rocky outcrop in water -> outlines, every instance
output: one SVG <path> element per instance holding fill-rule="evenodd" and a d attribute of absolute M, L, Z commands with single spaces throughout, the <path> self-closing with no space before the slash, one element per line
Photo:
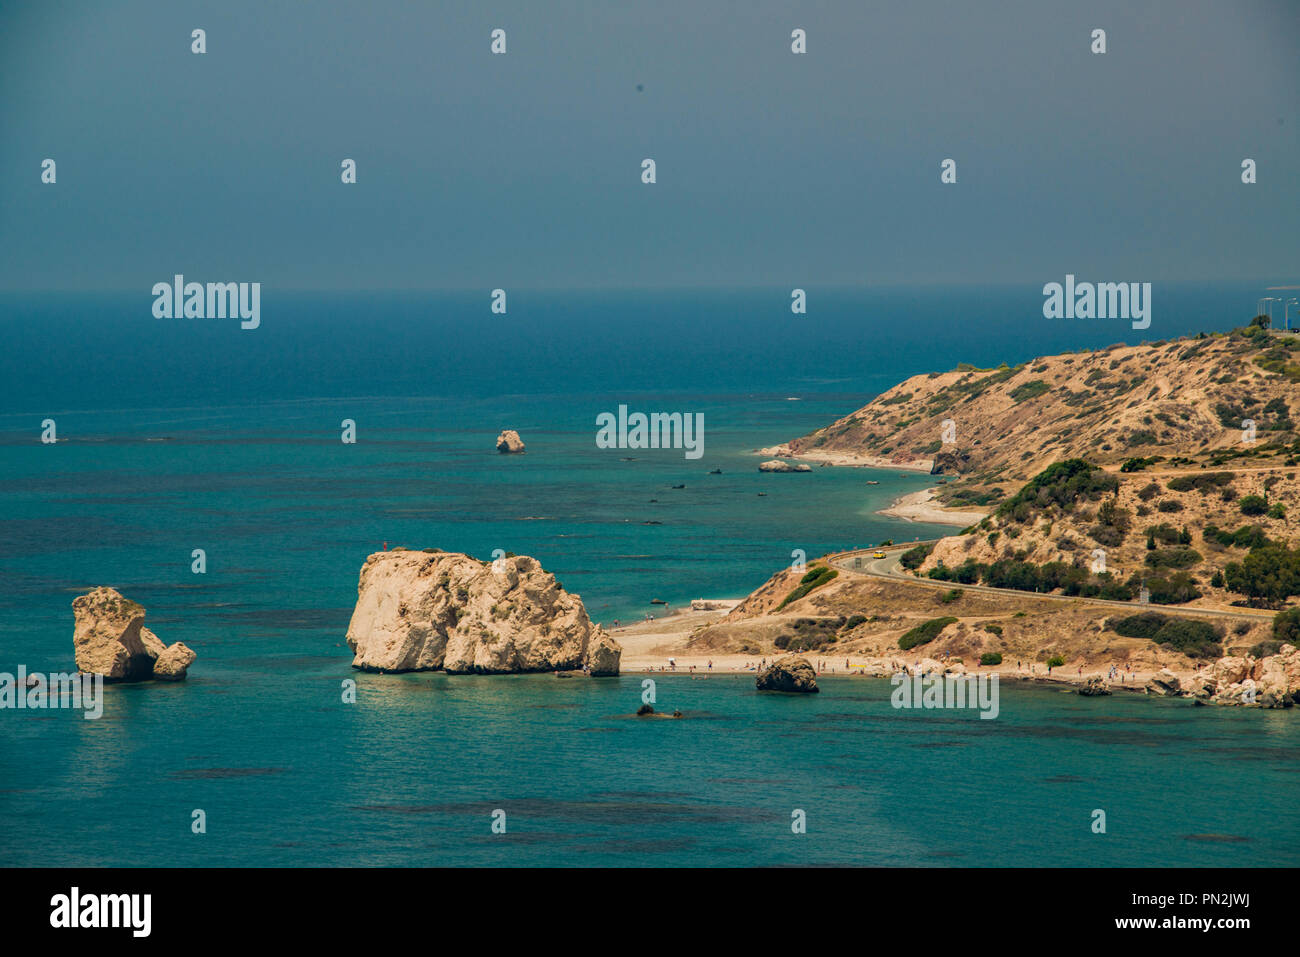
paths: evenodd
<path fill-rule="evenodd" d="M 818 693 L 815 671 L 807 659 L 792 654 L 773 661 L 756 676 L 756 688 L 761 691 L 774 691 L 798 693 Z"/>
<path fill-rule="evenodd" d="M 196 653 L 183 643 L 177 642 L 163 650 L 154 661 L 153 670 L 153 677 L 158 680 L 177 681 L 185 679 L 188 667 L 196 660 Z"/>
<path fill-rule="evenodd" d="M 1104 696 L 1112 694 L 1109 684 L 1101 675 L 1094 675 L 1086 680 L 1084 684 L 1078 688 L 1078 694 L 1082 696 Z"/>
<path fill-rule="evenodd" d="M 146 611 L 140 604 L 125 598 L 113 588 L 100 587 L 73 600 L 75 657 L 78 670 L 84 673 L 103 675 L 106 681 L 183 680 L 196 657 L 195 653 L 181 642 L 167 647 L 151 630 L 142 626 Z"/>
<path fill-rule="evenodd" d="M 353 668 L 370 671 L 444 670 L 448 672 L 484 674 L 584 670 L 594 675 L 618 675 L 622 647 L 589 618 L 580 597 L 569 593 L 530 556 L 509 556 L 485 563 L 461 553 L 396 550 L 371 554 L 361 570 L 356 604 L 347 633 L 347 643 L 354 653 Z"/>
<path fill-rule="evenodd" d="M 800 463 L 794 464 L 785 462 L 778 460 L 769 460 L 759 464 L 758 471 L 769 473 L 791 473 L 812 472 L 811 465 Z"/>
<path fill-rule="evenodd" d="M 499 435 L 496 442 L 496 447 L 499 452 L 503 454 L 516 454 L 525 452 L 525 446 L 520 437 L 517 431 L 508 429 L 502 431 Z"/>
<path fill-rule="evenodd" d="M 1179 678 L 1171 669 L 1166 668 L 1153 675 L 1147 682 L 1145 687 L 1146 693 L 1162 696 L 1178 695 L 1182 691 Z"/>

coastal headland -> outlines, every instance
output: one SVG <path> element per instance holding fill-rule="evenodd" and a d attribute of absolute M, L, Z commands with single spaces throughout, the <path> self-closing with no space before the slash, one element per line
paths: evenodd
<path fill-rule="evenodd" d="M 960 532 L 934 541 L 833 555 L 779 572 L 727 613 L 681 615 L 619 629 L 627 670 L 677 670 L 748 671 L 775 655 L 797 650 L 831 674 L 887 674 L 915 668 L 990 672 L 1022 680 L 1080 684 L 1100 677 L 1108 686 L 1232 703 L 1219 692 L 1257 679 L 1275 691 L 1269 702 L 1288 707 L 1300 683 L 1290 672 L 1300 619 L 1300 443 L 1292 417 L 1300 375 L 1300 335 L 1280 336 L 1255 323 L 1229 333 L 1044 357 L 1020 365 L 916 375 L 822 430 L 756 453 L 834 467 L 890 468 L 941 475 L 932 488 L 905 496 L 881 513 L 915 521 L 962 526 Z"/>

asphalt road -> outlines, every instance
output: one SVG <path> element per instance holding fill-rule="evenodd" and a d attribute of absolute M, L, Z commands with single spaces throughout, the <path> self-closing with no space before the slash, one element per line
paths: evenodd
<path fill-rule="evenodd" d="M 1045 600 L 1111 607 L 1132 613 L 1147 610 L 1184 617 L 1233 620 L 1240 619 L 1271 621 L 1277 612 L 1252 609 L 1234 609 L 1229 611 L 1129 602 L 1023 591 L 972 584 L 958 584 L 916 577 L 902 570 L 901 557 L 904 552 L 926 542 L 913 542 L 899 545 L 853 550 L 834 554 L 827 559 L 832 566 L 846 573 L 904 581 L 917 586 L 948 590 L 956 587 L 973 592 L 984 592 L 1005 597 L 1019 595 Z M 885 558 L 879 559 L 870 557 L 877 551 L 885 553 Z M 861 567 L 854 567 L 854 558 L 861 558 Z"/>

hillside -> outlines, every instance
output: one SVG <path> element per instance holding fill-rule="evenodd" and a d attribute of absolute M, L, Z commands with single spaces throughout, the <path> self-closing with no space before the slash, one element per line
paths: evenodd
<path fill-rule="evenodd" d="M 904 581 L 841 574 L 778 610 L 777 605 L 799 585 L 800 576 L 787 570 L 779 572 L 721 620 L 696 629 L 690 640 L 674 649 L 680 655 L 708 656 L 731 654 L 771 655 L 790 650 L 842 662 L 846 658 L 879 662 L 887 670 L 920 657 L 952 656 L 970 665 L 986 654 L 1001 654 L 1006 668 L 1015 673 L 1017 661 L 1037 664 L 1041 674 L 1048 659 L 1060 655 L 1066 673 L 1091 672 L 1115 663 L 1146 674 L 1164 668 L 1191 674 L 1207 659 L 1230 650 L 1243 653 L 1273 639 L 1271 621 L 1227 616 L 1221 624 L 1199 626 L 1213 631 L 1213 647 L 1203 649 L 1184 643 L 1164 643 L 1120 633 L 1121 622 L 1145 610 L 1065 603 L 1021 594 L 924 587 Z M 936 629 L 934 636 L 916 647 L 900 648 L 901 638 L 928 625 Z M 817 561 L 808 570 L 825 566 Z"/>
<path fill-rule="evenodd" d="M 1139 668 L 1185 668 L 1227 652 L 1271 654 L 1300 622 L 1294 609 L 1273 620 L 1243 609 L 1282 611 L 1300 599 L 1300 444 L 1292 416 L 1300 399 L 1300 335 L 1280 335 L 1254 325 L 1228 333 L 1040 358 L 1020 366 L 916 375 L 828 427 L 762 454 L 788 455 L 831 464 L 906 468 L 940 473 L 938 498 L 953 507 L 978 507 L 988 514 L 961 532 L 903 553 L 900 568 L 929 583 L 836 574 L 824 559 L 803 573 L 780 571 L 726 616 L 695 634 L 692 648 L 768 653 L 789 649 L 836 655 L 899 656 L 922 639 L 927 654 L 972 660 L 988 653 L 1039 664 L 1057 656 L 1076 672 L 1120 661 Z M 1133 604 L 1131 612 L 1121 606 L 1046 600 L 1035 593 Z M 1169 616 L 1172 608 L 1199 609 L 1211 617 Z M 1243 433 L 1243 420 L 1254 421 L 1254 438 Z M 996 593 L 962 586 L 1005 589 Z"/>
<path fill-rule="evenodd" d="M 1050 467 L 1005 502 L 988 518 L 962 535 L 946 537 L 929 549 L 922 547 L 904 560 L 904 565 L 937 580 L 1049 591 L 1126 601 L 1135 599 L 1145 584 L 1152 603 L 1212 608 L 1239 606 L 1279 607 L 1300 590 L 1300 472 L 1294 467 L 1119 472 L 1102 470 L 1076 459 Z"/>
<path fill-rule="evenodd" d="M 1129 459 L 1159 456 L 1168 464 L 1189 466 L 1241 459 L 1294 464 L 1296 433 L 1295 416 L 1300 399 L 1300 338 L 1249 327 L 1229 333 L 1053 356 L 991 370 L 962 365 L 950 372 L 915 375 L 825 428 L 762 453 L 846 465 L 873 465 L 964 477 L 961 495 L 949 485 L 939 498 L 957 503 L 987 504 L 1007 494 L 1055 461 L 1081 457 L 1099 465 L 1117 467 Z M 1244 419 L 1255 422 L 1256 441 L 1247 447 L 1242 440 Z M 945 442 L 944 420 L 952 422 Z"/>

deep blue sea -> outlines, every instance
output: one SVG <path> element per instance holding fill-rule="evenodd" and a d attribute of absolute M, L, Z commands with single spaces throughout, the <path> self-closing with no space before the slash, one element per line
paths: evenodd
<path fill-rule="evenodd" d="M 185 684 L 111 687 L 104 718 L 87 722 L 77 713 L 0 710 L 0 864 L 308 865 L 461 864 L 735 865 L 804 863 L 982 865 L 1296 864 L 1300 832 L 1290 806 L 1300 772 L 1300 721 L 1288 713 L 1235 712 L 1117 696 L 1094 702 L 1048 690 L 1004 688 L 1000 718 L 891 710 L 888 683 L 828 678 L 815 699 L 756 695 L 749 677 L 663 678 L 659 706 L 686 711 L 687 721 L 634 721 L 641 681 L 357 675 L 343 640 L 363 560 L 384 543 L 490 554 L 497 548 L 535 556 L 604 623 L 652 611 L 650 601 L 745 595 L 802 549 L 807 553 L 940 532 L 873 514 L 900 494 L 928 487 L 927 476 L 822 468 L 807 476 L 760 475 L 753 451 L 823 426 L 906 376 L 968 362 L 987 367 L 1071 349 L 1233 327 L 1249 320 L 1264 284 L 1155 285 L 1152 328 L 1134 332 L 1125 321 L 1045 321 L 1039 287 L 810 289 L 808 316 L 791 315 L 788 290 L 511 291 L 507 315 L 493 315 L 482 293 L 262 293 L 261 328 L 241 331 L 237 320 L 155 320 L 147 284 L 136 293 L 0 297 L 0 672 L 72 670 L 72 598 L 108 583 L 148 608 L 147 624 L 166 642 L 183 641 L 200 654 Z M 597 449 L 596 415 L 629 409 L 704 414 L 704 452 Z M 521 432 L 527 455 L 498 456 L 493 441 L 503 427 Z M 342 704 L 340 682 L 359 681 L 358 704 Z M 807 811 L 808 834 L 791 834 L 790 812 Z M 1108 812 L 1108 834 L 1090 833 L 1094 808 Z M 207 812 L 207 834 L 190 833 L 193 809 Z M 59 443 L 40 443 L 43 420 L 55 420 Z M 507 834 L 490 832 L 495 808 L 507 812 Z M 206 551 L 207 574 L 191 572 L 193 549 Z M 356 422 L 356 444 L 340 442 L 343 419 Z"/>

